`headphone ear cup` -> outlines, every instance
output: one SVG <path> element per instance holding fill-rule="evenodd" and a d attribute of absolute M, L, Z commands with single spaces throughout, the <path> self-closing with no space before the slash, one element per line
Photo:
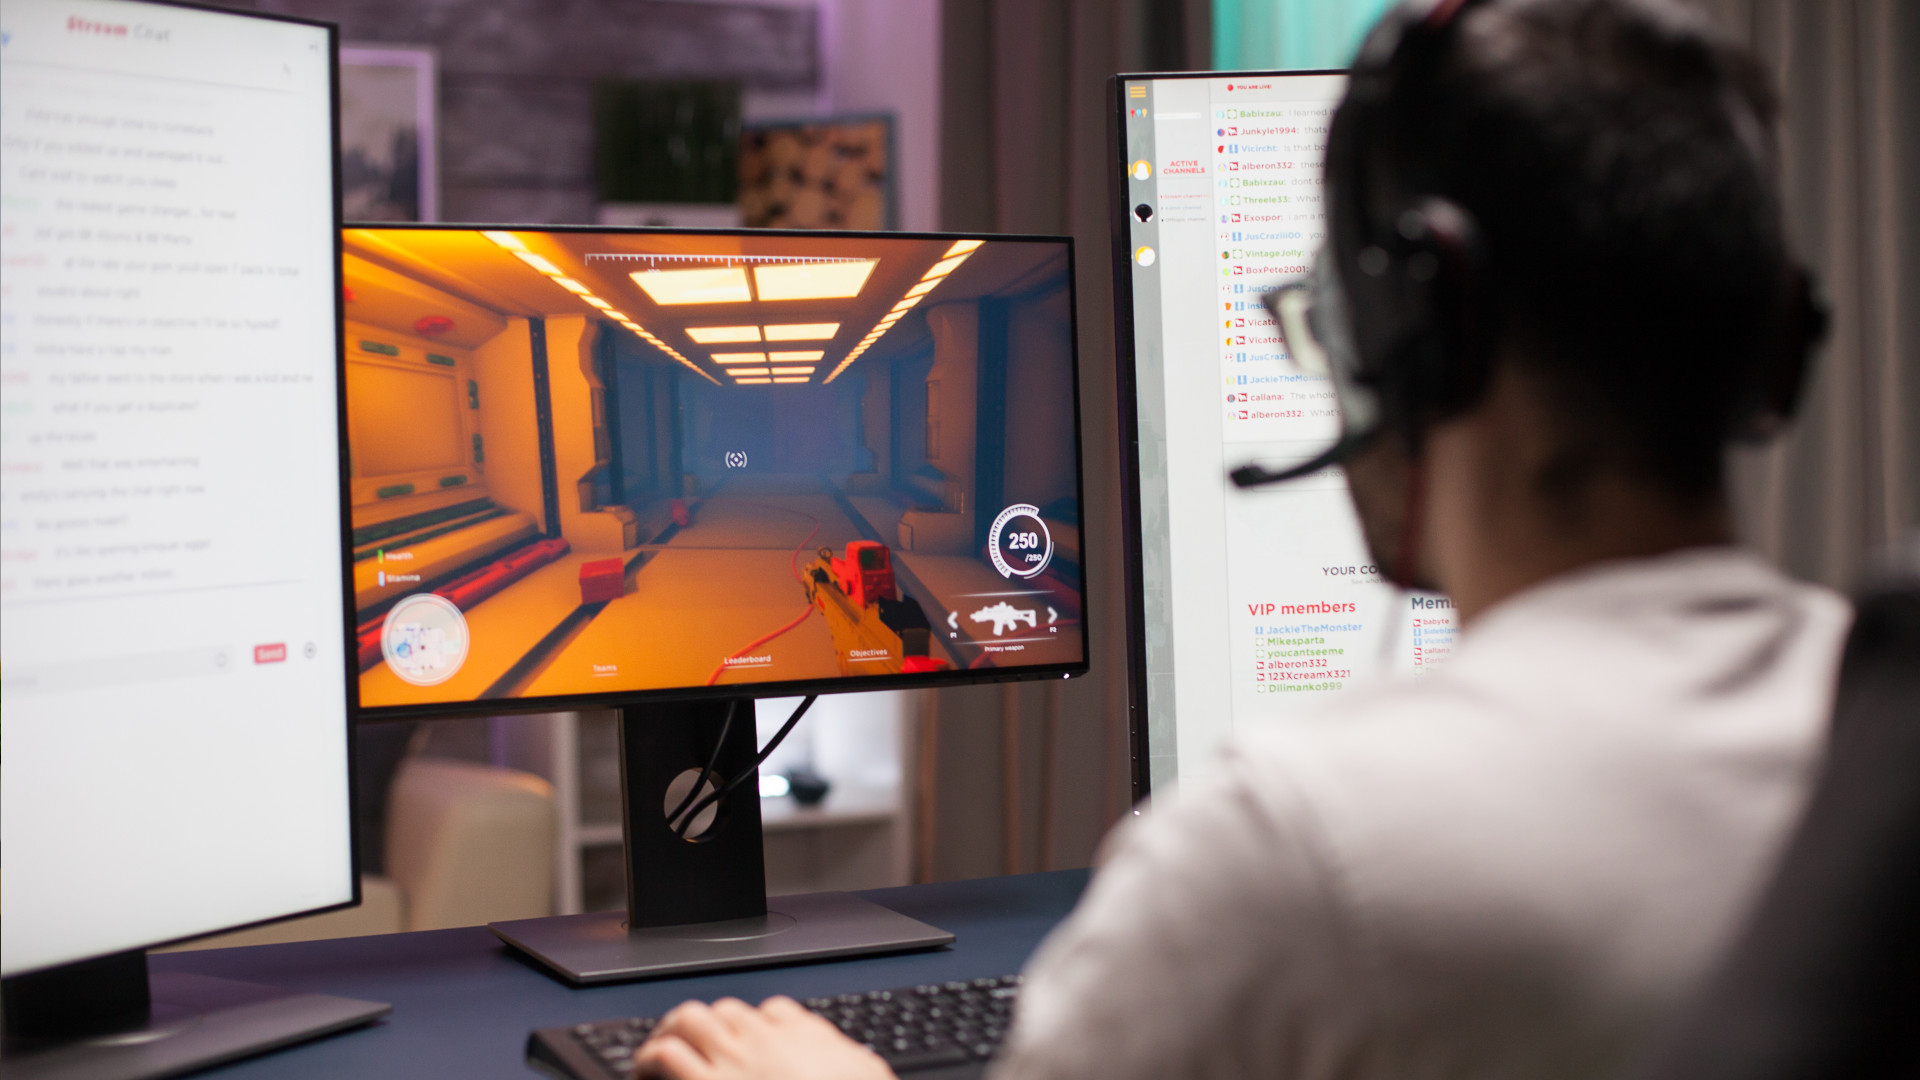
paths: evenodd
<path fill-rule="evenodd" d="M 1404 304 L 1408 313 L 1406 370 L 1409 418 L 1420 425 L 1451 417 L 1473 406 L 1485 392 L 1489 375 L 1489 354 L 1484 282 L 1484 248 L 1477 223 L 1467 211 L 1450 201 L 1429 196 L 1402 214 L 1395 225 L 1403 248 L 1397 261 L 1404 281 Z"/>

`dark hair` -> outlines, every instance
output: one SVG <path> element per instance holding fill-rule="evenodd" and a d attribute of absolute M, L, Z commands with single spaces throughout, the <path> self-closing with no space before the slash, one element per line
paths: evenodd
<path fill-rule="evenodd" d="M 1713 495 L 1721 489 L 1724 447 L 1750 398 L 1774 335 L 1788 268 L 1774 165 L 1775 98 L 1759 65 L 1687 12 L 1655 0 L 1503 0 L 1468 11 L 1433 74 L 1392 100 L 1374 159 L 1386 167 L 1385 187 L 1408 197 L 1437 193 L 1476 216 L 1487 248 L 1487 305 L 1495 340 L 1509 344 L 1554 396 L 1568 438 L 1549 485 L 1570 490 L 1601 469 L 1619 469 L 1689 499 Z"/>

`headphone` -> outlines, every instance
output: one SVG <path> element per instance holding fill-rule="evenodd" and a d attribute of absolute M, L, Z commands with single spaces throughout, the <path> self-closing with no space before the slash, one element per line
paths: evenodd
<path fill-rule="evenodd" d="M 1326 328 L 1346 346 L 1330 350 L 1329 366 L 1344 429 L 1338 443 L 1311 460 L 1275 473 L 1257 465 L 1242 466 L 1231 473 L 1236 486 L 1249 487 L 1291 479 L 1339 463 L 1380 431 L 1392 432 L 1416 449 L 1427 427 L 1471 408 L 1484 395 L 1491 371 L 1486 247 L 1474 215 L 1453 201 L 1433 195 L 1415 197 L 1382 216 L 1366 156 L 1387 123 L 1390 105 L 1433 79 L 1453 40 L 1464 13 L 1488 0 L 1407 0 L 1389 11 L 1365 42 L 1350 72 L 1349 87 L 1332 123 L 1327 153 L 1329 235 L 1323 257 L 1337 300 L 1330 314 L 1339 325 Z M 1788 263 L 1775 334 L 1734 414 L 1733 437 L 1761 441 L 1778 432 L 1793 415 L 1812 355 L 1824 337 L 1829 321 L 1805 266 Z"/>

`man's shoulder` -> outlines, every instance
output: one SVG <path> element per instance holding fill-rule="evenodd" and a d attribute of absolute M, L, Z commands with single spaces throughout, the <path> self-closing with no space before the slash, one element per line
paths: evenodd
<path fill-rule="evenodd" d="M 1543 759 L 1565 760 L 1581 768 L 1612 755 L 1647 755 L 1685 768 L 1700 762 L 1683 754 L 1688 739 L 1706 738 L 1736 753 L 1772 746 L 1798 754 L 1810 748 L 1829 704 L 1851 609 L 1843 598 L 1823 588 L 1791 580 L 1736 549 L 1716 549 L 1616 564 L 1563 576 L 1497 609 L 1471 630 L 1447 665 L 1356 691 L 1303 716 L 1242 728 L 1226 748 L 1227 767 L 1250 776 L 1336 770 L 1396 783 L 1424 777 L 1430 782 L 1483 783 L 1489 775 L 1521 781 L 1518 771 Z"/>
<path fill-rule="evenodd" d="M 1846 613 L 1832 594 L 1795 588 L 1772 611 L 1702 603 L 1691 614 L 1622 625 L 1632 633 L 1593 630 L 1594 657 L 1572 655 L 1564 642 L 1531 641 L 1515 621 L 1500 650 L 1462 649 L 1458 666 L 1354 695 L 1333 709 L 1238 736 L 1221 765 L 1226 790 L 1303 830 L 1348 925 L 1362 928 L 1381 972 L 1424 970 L 1423 980 L 1388 979 L 1399 994 L 1421 984 L 1467 999 L 1511 977 L 1488 966 L 1508 963 L 1533 973 L 1574 972 L 1559 992 L 1618 995 L 1669 994 L 1703 964 L 1801 804 L 1820 751 Z"/>
<path fill-rule="evenodd" d="M 1510 748 L 1527 725 L 1512 707 L 1468 680 L 1437 673 L 1417 679 L 1404 679 L 1352 692 L 1337 704 L 1296 718 L 1241 729 L 1226 747 L 1222 758 L 1227 772 L 1249 779 L 1281 773 L 1295 775 L 1333 768 L 1409 768 L 1442 773 L 1458 768 L 1455 751 L 1484 742 Z M 1469 762 L 1488 763 L 1485 754 L 1469 753 Z"/>

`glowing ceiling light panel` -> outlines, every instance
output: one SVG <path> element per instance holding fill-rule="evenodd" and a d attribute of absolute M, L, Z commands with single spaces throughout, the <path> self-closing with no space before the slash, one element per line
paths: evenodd
<path fill-rule="evenodd" d="M 939 279 L 928 281 L 924 281 L 914 286 L 907 291 L 906 297 L 919 297 L 930 291 L 939 284 Z"/>
<path fill-rule="evenodd" d="M 959 255 L 942 260 L 929 269 L 923 276 L 923 280 L 931 280 L 943 277 L 948 274 L 962 262 L 966 259 L 967 255 Z"/>
<path fill-rule="evenodd" d="M 754 267 L 755 286 L 760 300 L 764 301 L 855 298 L 877 265 L 877 259 L 838 262 L 761 265 Z"/>
<path fill-rule="evenodd" d="M 763 352 L 732 352 L 728 353 L 712 353 L 712 358 L 716 363 L 725 365 L 749 363 L 758 364 L 764 364 L 768 362 L 767 354 Z"/>
<path fill-rule="evenodd" d="M 791 384 L 806 383 L 810 381 L 807 377 L 775 377 L 771 381 L 776 384 Z"/>
<path fill-rule="evenodd" d="M 611 305 L 607 302 L 595 296 L 589 295 L 582 295 L 581 299 L 588 304 L 603 311 L 611 311 Z"/>
<path fill-rule="evenodd" d="M 978 239 L 963 239 L 952 245 L 945 254 L 947 257 L 968 254 L 982 246 L 985 241 Z"/>
<path fill-rule="evenodd" d="M 770 369 L 772 374 L 778 376 L 811 375 L 816 368 L 811 365 L 806 366 L 774 367 Z"/>
<path fill-rule="evenodd" d="M 749 289 L 746 270 L 740 267 L 651 270 L 633 272 L 630 276 L 655 304 L 662 306 L 750 302 L 753 298 Z"/>
<path fill-rule="evenodd" d="M 735 385 L 764 385 L 769 383 L 773 380 L 764 377 L 739 379 Z"/>
<path fill-rule="evenodd" d="M 841 323 L 829 323 L 779 324 L 764 326 L 766 341 L 823 341 L 830 340 L 838 334 Z"/>
<path fill-rule="evenodd" d="M 712 327 L 690 327 L 684 330 L 691 340 L 699 344 L 725 344 L 761 341 L 760 331 L 757 326 L 714 326 Z"/>
<path fill-rule="evenodd" d="M 727 373 L 737 380 L 752 376 L 766 376 L 770 374 L 770 370 L 765 367 L 748 367 L 728 369 Z"/>
<path fill-rule="evenodd" d="M 579 282 L 571 278 L 563 276 L 555 276 L 554 282 L 567 290 L 578 295 L 590 295 L 592 291 Z"/>
<path fill-rule="evenodd" d="M 824 358 L 824 350 L 802 350 L 800 351 L 775 351 L 767 354 L 767 358 L 773 362 L 809 362 L 818 361 Z"/>
<path fill-rule="evenodd" d="M 514 251 L 526 251 L 524 243 L 516 236 L 510 232 L 502 231 L 485 231 L 482 235 L 502 248 Z"/>
<path fill-rule="evenodd" d="M 524 262 L 542 274 L 557 277 L 563 273 L 560 269 L 544 257 L 522 250 L 512 252 Z"/>

